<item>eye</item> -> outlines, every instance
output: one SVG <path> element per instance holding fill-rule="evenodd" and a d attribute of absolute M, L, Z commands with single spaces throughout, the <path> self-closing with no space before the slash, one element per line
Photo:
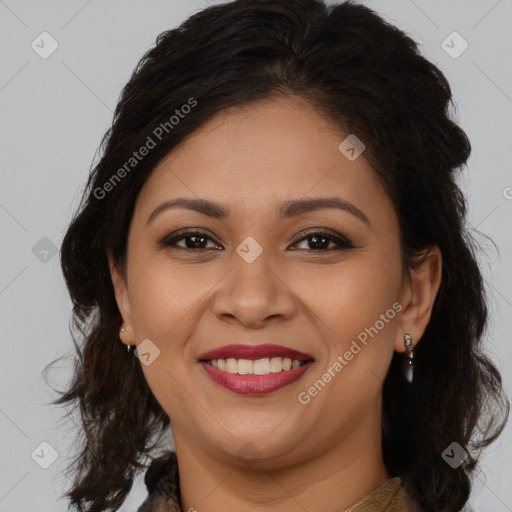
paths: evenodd
<path fill-rule="evenodd" d="M 318 252 L 328 252 L 335 250 L 351 249 L 355 247 L 350 241 L 343 236 L 321 231 L 313 231 L 304 236 L 293 244 L 296 245 L 305 241 L 307 242 L 307 247 L 313 251 Z M 329 249 L 329 246 L 332 241 L 337 247 Z"/>
<path fill-rule="evenodd" d="M 211 247 L 207 247 L 207 241 L 213 241 L 213 239 L 203 232 L 197 231 L 181 231 L 180 233 L 172 235 L 173 236 L 163 239 L 159 244 L 164 247 L 173 247 L 186 250 L 207 249 L 215 248 L 218 246 Z M 184 241 L 184 246 L 177 243 L 181 242 Z"/>

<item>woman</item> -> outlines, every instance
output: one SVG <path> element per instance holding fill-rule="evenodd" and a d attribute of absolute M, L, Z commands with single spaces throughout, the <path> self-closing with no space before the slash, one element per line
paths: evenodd
<path fill-rule="evenodd" d="M 124 89 L 83 199 L 62 243 L 61 263 L 74 306 L 77 358 L 73 383 L 56 403 L 80 406 L 85 444 L 70 468 L 77 476 L 67 496 L 79 511 L 119 510 L 146 455 L 154 460 L 144 476 L 149 494 L 139 511 L 301 510 L 316 511 L 459 511 L 468 499 L 479 450 L 499 436 L 509 412 L 498 371 L 482 353 L 481 343 L 488 316 L 482 279 L 474 254 L 475 246 L 465 228 L 466 201 L 456 183 L 457 172 L 471 153 L 466 134 L 449 118 L 450 88 L 442 72 L 420 55 L 413 40 L 365 7 L 349 2 L 328 8 L 318 0 L 242 0 L 207 8 L 158 37 L 156 46 L 147 52 Z M 171 426 L 175 452 L 159 444 Z M 151 455 L 155 447 L 163 448 L 160 458 Z"/>

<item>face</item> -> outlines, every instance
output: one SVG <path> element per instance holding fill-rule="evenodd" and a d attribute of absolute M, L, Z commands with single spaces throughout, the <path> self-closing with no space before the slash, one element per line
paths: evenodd
<path fill-rule="evenodd" d="M 148 364 L 140 364 L 150 388 L 170 418 L 177 449 L 182 445 L 227 460 L 240 458 L 244 451 L 271 465 L 303 460 L 345 444 L 345 453 L 368 433 L 379 433 L 382 385 L 394 350 L 403 351 L 403 332 L 410 332 L 417 342 L 426 324 L 438 284 L 427 271 L 417 283 L 418 296 L 403 278 L 399 224 L 394 208 L 363 153 L 353 161 L 337 148 L 346 136 L 302 99 L 281 97 L 224 112 L 200 128 L 159 163 L 139 194 L 129 234 L 125 274 L 111 268 L 118 304 L 125 324 L 124 342 L 143 346 Z M 212 202 L 207 208 L 196 203 L 168 205 L 179 198 Z M 206 362 L 205 353 L 229 345 L 245 345 L 227 349 Z M 250 349 L 266 343 L 279 346 L 255 351 Z M 235 359 L 225 366 L 217 359 Z M 286 358 L 291 359 L 292 369 L 287 370 Z M 314 199 L 331 201 L 305 203 Z"/>

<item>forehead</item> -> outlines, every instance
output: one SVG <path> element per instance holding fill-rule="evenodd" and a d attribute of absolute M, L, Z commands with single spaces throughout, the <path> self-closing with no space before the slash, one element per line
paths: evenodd
<path fill-rule="evenodd" d="M 248 208 L 269 208 L 271 204 L 311 196 L 336 195 L 368 207 L 379 206 L 389 208 L 389 201 L 374 171 L 363 154 L 351 162 L 340 150 L 339 145 L 348 135 L 322 116 L 305 99 L 294 97 L 276 97 L 221 112 L 189 136 L 156 166 L 140 194 L 138 207 L 145 211 L 173 198 L 182 196 L 211 199 L 233 206 L 232 210 Z"/>

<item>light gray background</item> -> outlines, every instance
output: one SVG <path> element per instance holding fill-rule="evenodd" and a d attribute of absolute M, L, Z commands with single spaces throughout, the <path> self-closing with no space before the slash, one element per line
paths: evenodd
<path fill-rule="evenodd" d="M 0 512 L 67 511 L 66 501 L 57 499 L 68 485 L 61 473 L 69 457 L 75 433 L 72 424 L 61 424 L 62 410 L 44 405 L 54 397 L 42 379 L 41 369 L 56 357 L 72 350 L 68 328 L 70 304 L 60 271 L 58 255 L 51 252 L 52 245 L 59 246 L 84 184 L 96 149 L 110 122 L 120 91 L 142 54 L 154 43 L 156 36 L 208 4 L 203 0 L 144 1 L 100 0 L 78 1 L 0 0 L 0 39 L 3 60 L 0 71 L 1 145 L 0 231 L 1 238 L 0 307 L 2 334 L 0 405 Z M 473 152 L 461 183 L 469 198 L 469 223 L 495 240 L 500 254 L 481 237 L 488 251 L 481 259 L 491 300 L 491 324 L 486 345 L 504 376 L 506 390 L 512 390 L 512 345 L 509 341 L 512 328 L 512 285 L 511 260 L 512 178 L 509 160 L 511 138 L 512 90 L 511 53 L 512 0 L 365 0 L 365 4 L 372 7 L 422 43 L 425 55 L 444 71 L 452 85 L 457 107 L 456 117 L 472 141 Z M 509 423 L 501 439 L 486 452 L 471 500 L 474 509 L 483 512 L 512 511 L 512 430 Z M 60 46 L 48 59 L 42 59 L 30 46 L 43 30 L 49 32 Z M 467 50 L 454 59 L 440 45 L 455 30 L 470 44 Z M 147 494 L 140 475 L 122 511 L 134 511 Z M 45 441 L 58 451 L 58 459 L 47 469 L 43 469 L 30 458 L 35 449 L 41 460 L 50 456 Z M 51 383 L 62 388 L 69 376 L 70 362 L 54 373 Z M 453 52 L 461 49 L 461 39 L 447 40 Z"/>

